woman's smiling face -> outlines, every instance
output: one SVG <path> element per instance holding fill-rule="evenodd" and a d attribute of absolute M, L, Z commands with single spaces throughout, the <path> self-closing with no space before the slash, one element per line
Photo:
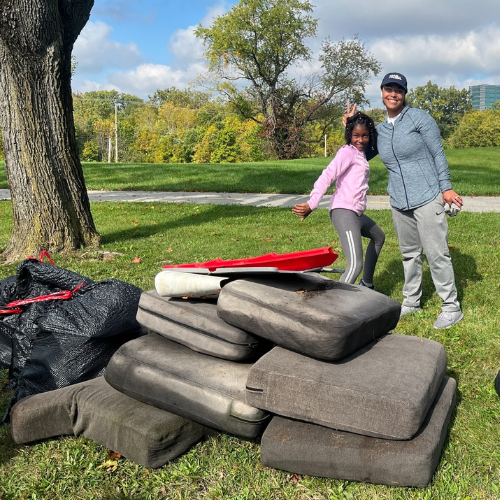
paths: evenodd
<path fill-rule="evenodd" d="M 404 106 L 404 102 L 405 94 L 404 89 L 400 85 L 393 83 L 386 85 L 382 86 L 382 96 L 383 102 L 388 112 L 389 117 L 393 117 L 398 115 L 401 111 Z"/>

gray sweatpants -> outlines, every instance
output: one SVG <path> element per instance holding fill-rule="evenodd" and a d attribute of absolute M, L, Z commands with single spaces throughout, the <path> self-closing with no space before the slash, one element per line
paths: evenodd
<path fill-rule="evenodd" d="M 403 305 L 414 307 L 419 307 L 422 293 L 422 252 L 425 252 L 436 291 L 442 300 L 442 312 L 454 312 L 460 310 L 460 305 L 457 299 L 457 292 L 451 258 L 448 246 L 448 226 L 441 193 L 436 199 L 424 206 L 411 210 L 402 211 L 392 208 L 393 221 L 403 260 L 405 283 L 403 289 Z"/>
<path fill-rule="evenodd" d="M 381 228 L 370 218 L 364 214 L 358 216 L 355 212 L 345 209 L 335 208 L 330 211 L 330 218 L 339 236 L 340 241 L 347 263 L 346 268 L 340 279 L 341 282 L 354 283 L 363 268 L 363 281 L 368 284 L 372 284 L 375 267 L 381 250 L 385 240 L 385 234 Z M 361 237 L 365 237 L 370 239 L 366 252 L 364 268 L 363 265 L 363 250 Z"/>

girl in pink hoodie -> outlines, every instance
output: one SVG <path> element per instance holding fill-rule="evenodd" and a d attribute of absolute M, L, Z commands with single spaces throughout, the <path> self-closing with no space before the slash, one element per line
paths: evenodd
<path fill-rule="evenodd" d="M 373 277 L 376 264 L 385 239 L 385 233 L 372 219 L 365 215 L 369 175 L 369 165 L 365 155 L 365 148 L 376 148 L 376 132 L 373 120 L 365 114 L 359 112 L 347 119 L 345 134 L 346 145 L 340 148 L 332 161 L 324 170 L 315 183 L 308 202 L 294 205 L 292 212 L 303 220 L 316 208 L 332 183 L 336 180 L 336 189 L 330 199 L 329 210 L 330 218 L 339 236 L 341 245 L 347 262 L 346 269 L 340 278 L 340 282 L 354 283 L 362 269 L 364 274 L 359 284 L 374 289 Z M 370 239 L 365 258 L 365 264 L 363 268 L 363 253 L 361 236 Z"/>

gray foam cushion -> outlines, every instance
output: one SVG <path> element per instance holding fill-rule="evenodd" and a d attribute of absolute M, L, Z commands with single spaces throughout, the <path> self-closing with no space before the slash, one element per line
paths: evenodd
<path fill-rule="evenodd" d="M 154 290 L 141 293 L 137 314 L 137 321 L 144 326 L 157 333 L 176 342 L 180 343 L 198 352 L 230 360 L 239 361 L 253 358 L 260 353 L 262 342 L 253 335 L 222 320 L 217 313 L 217 306 L 215 301 L 199 299 L 187 299 L 163 297 Z"/>
<path fill-rule="evenodd" d="M 455 395 L 456 383 L 453 379 L 445 377 L 434 402 L 417 434 L 410 440 L 401 441 L 387 440 L 334 430 L 313 424 L 277 417 L 273 418 L 263 435 L 261 443 L 261 460 L 264 465 L 300 474 L 399 486 L 424 487 L 429 484 L 439 462 L 449 423 L 455 404 Z"/>
<path fill-rule="evenodd" d="M 154 333 L 145 336 L 123 345 L 113 356 L 106 369 L 105 378 L 116 389 L 138 400 L 180 415 L 215 429 L 250 438 L 260 435 L 269 418 L 269 413 L 246 403 L 246 382 L 251 363 L 238 363 L 202 354 Z"/>
<path fill-rule="evenodd" d="M 227 322 L 271 341 L 285 348 L 322 360 L 339 360 L 351 354 L 376 338 L 392 330 L 398 323 L 400 312 L 400 304 L 391 298 L 362 286 L 350 285 L 329 279 L 315 273 L 305 274 L 292 274 L 279 275 L 272 278 L 239 279 L 227 284 L 222 288 L 217 304 L 217 310 L 220 317 Z"/>
<path fill-rule="evenodd" d="M 27 443 L 61 435 L 82 435 L 114 451 L 139 464 L 149 468 L 157 468 L 179 456 L 204 437 L 206 429 L 202 426 L 179 416 L 132 399 L 111 387 L 101 376 L 92 380 L 41 394 L 26 397 L 14 405 L 11 415 L 11 431 L 15 443 Z"/>
<path fill-rule="evenodd" d="M 247 401 L 253 405 L 279 415 L 314 423 L 335 429 L 388 439 L 410 439 L 418 430 L 435 397 L 446 370 L 446 354 L 443 346 L 432 340 L 396 334 L 388 334 L 339 362 L 324 362 L 278 347 L 274 348 L 257 361 L 250 370 L 247 382 Z"/>

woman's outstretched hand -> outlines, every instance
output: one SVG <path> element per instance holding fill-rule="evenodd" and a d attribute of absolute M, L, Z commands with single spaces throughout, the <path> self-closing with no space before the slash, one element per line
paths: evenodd
<path fill-rule="evenodd" d="M 302 222 L 312 211 L 308 203 L 303 203 L 301 204 L 296 204 L 292 209 L 292 213 L 300 217 Z"/>
<path fill-rule="evenodd" d="M 347 102 L 347 112 L 343 115 L 343 119 L 342 121 L 344 129 L 346 126 L 347 119 L 355 114 L 356 106 L 356 104 L 353 104 L 352 108 L 352 110 L 349 102 Z"/>

